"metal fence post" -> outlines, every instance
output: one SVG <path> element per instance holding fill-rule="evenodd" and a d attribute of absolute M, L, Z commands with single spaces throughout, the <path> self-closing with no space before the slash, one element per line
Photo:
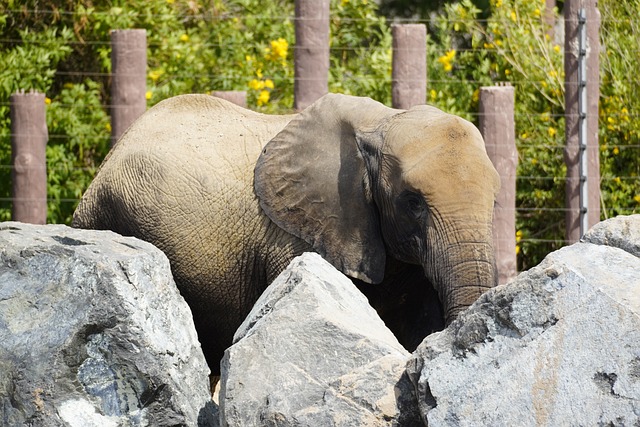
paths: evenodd
<path fill-rule="evenodd" d="M 422 24 L 393 24 L 392 29 L 392 103 L 394 108 L 407 109 L 426 102 L 427 71 L 426 46 L 426 26 Z"/>
<path fill-rule="evenodd" d="M 596 0 L 567 0 L 564 5 L 565 27 L 565 117 L 566 143 L 564 151 L 564 157 L 567 168 L 566 183 L 566 239 L 571 243 L 578 241 L 583 234 L 600 219 L 600 181 L 598 135 L 599 64 L 598 54 L 600 50 L 599 37 L 600 15 L 596 5 Z M 580 44 L 581 27 L 583 32 L 583 40 Z"/>
<path fill-rule="evenodd" d="M 509 86 L 497 86 L 480 88 L 479 109 L 479 127 L 484 139 L 487 152 L 501 178 L 501 188 L 496 201 L 493 223 L 493 237 L 498 274 L 499 284 L 506 284 L 516 276 L 517 272 L 515 211 L 516 203 L 516 173 L 518 154 L 515 141 L 515 123 L 514 112 L 515 92 L 513 87 Z"/>
<path fill-rule="evenodd" d="M 111 109 L 112 144 L 114 144 L 136 119 L 146 111 L 146 81 L 147 53 L 146 30 L 132 29 L 130 30 L 111 30 L 112 62 Z"/>
<path fill-rule="evenodd" d="M 48 132 L 46 122 L 46 107 L 44 94 L 35 92 L 25 93 L 14 93 L 10 98 L 11 137 L 12 157 L 12 220 L 36 224 L 45 224 L 47 216 L 47 185 L 46 162 L 46 146 L 48 139 Z"/>
<path fill-rule="evenodd" d="M 328 92 L 329 50 L 329 0 L 295 0 L 295 34 L 296 38 L 294 54 L 294 108 L 299 111 L 304 109 Z"/>

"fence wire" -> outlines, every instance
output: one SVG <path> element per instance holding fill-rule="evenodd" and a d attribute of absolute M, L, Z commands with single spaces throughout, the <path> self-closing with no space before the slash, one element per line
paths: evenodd
<path fill-rule="evenodd" d="M 544 143 L 529 142 L 518 137 L 519 162 L 528 160 L 523 152 L 527 150 L 550 150 L 562 157 L 565 146 L 563 138 L 548 138 L 544 135 L 538 136 Z M 4 12 L 16 19 L 26 15 L 38 15 L 58 19 L 67 19 L 85 15 L 96 14 L 109 15 L 111 12 L 90 11 L 84 12 L 59 10 L 9 9 Z M 201 73 L 165 73 L 162 77 L 166 81 L 173 80 L 206 79 L 214 83 L 234 79 L 235 75 L 225 75 Z M 109 80 L 114 76 L 107 72 L 75 70 L 57 71 L 57 76 L 77 79 L 94 78 Z M 70 141 L 74 138 L 92 139 L 98 141 L 108 142 L 112 136 L 106 128 L 103 135 L 87 134 L 49 134 L 49 140 L 59 142 Z M 563 207 L 536 207 L 518 206 L 514 209 L 518 215 L 529 215 L 562 214 L 570 210 Z M 565 176 L 544 176 L 519 175 L 515 178 L 517 183 L 545 182 L 563 185 L 567 179 Z M 264 48 L 264 44 L 240 45 L 207 42 L 198 44 L 203 49 L 242 49 L 257 50 Z M 555 121 L 566 117 L 561 113 L 529 113 L 515 112 L 516 119 L 539 120 L 546 118 Z M 433 86 L 457 84 L 466 85 L 480 85 L 486 82 L 477 80 L 429 79 L 428 89 Z M 234 16 L 221 16 L 217 17 L 207 13 L 183 15 L 182 19 L 187 20 L 214 22 L 229 19 Z M 103 40 L 76 40 L 64 43 L 72 47 L 109 47 L 111 43 Z M 548 244 L 565 245 L 567 241 L 560 239 L 543 239 L 532 237 L 524 237 L 517 243 Z M 104 102 L 99 105 L 79 107 L 75 105 L 57 103 L 55 107 L 69 110 L 81 108 L 110 110 L 115 106 Z M 263 20 L 267 22 L 295 22 L 295 16 L 270 16 L 252 15 L 252 19 Z M 638 182 L 638 176 L 600 176 L 601 182 Z M 615 111 L 608 115 L 615 120 L 623 117 L 636 121 L 640 115 L 640 111 L 625 112 Z M 395 19 L 395 23 L 422 23 L 429 27 L 438 23 L 438 19 Z M 329 49 L 331 53 L 362 51 L 362 47 L 332 45 Z M 546 82 L 541 80 L 515 80 L 510 83 L 518 87 L 538 86 Z M 0 40 L 0 46 L 9 47 L 24 44 L 22 39 L 5 38 Z M 65 171 L 69 169 L 67 165 L 53 161 L 46 164 L 49 171 Z M 48 198 L 49 203 L 75 204 L 80 200 L 76 198 Z M 640 79 L 636 76 L 628 76 L 615 84 L 640 85 Z M 637 150 L 637 156 L 640 160 L 640 145 L 637 140 L 620 148 L 626 150 Z M 389 48 L 372 46 L 367 49 L 368 55 L 377 52 L 390 54 Z M 602 22 L 625 24 L 636 23 L 633 18 L 616 20 L 606 20 Z M 615 208 L 618 212 L 630 214 L 636 212 L 637 208 Z M 97 170 L 95 166 L 73 168 L 80 171 L 91 172 Z M 6 139 L 12 136 L 8 129 L 2 129 L 0 137 Z M 10 204 L 14 199 L 0 196 L 0 204 Z M 483 49 L 462 48 L 457 52 L 479 52 Z M 480 114 L 476 111 L 468 111 L 467 115 L 476 119 Z M 11 164 L 0 164 L 0 170 L 13 169 Z M 351 19 L 339 18 L 343 22 L 365 21 L 365 19 Z M 152 49 L 161 47 L 160 43 L 150 43 L 147 48 Z M 151 15 L 151 19 L 165 19 L 168 15 Z M 0 107 L 9 107 L 10 103 L 5 100 L 0 100 Z M 373 81 L 377 77 L 365 76 L 357 76 L 364 80 L 369 79 Z M 295 77 L 290 77 L 288 85 L 295 85 Z M 445 55 L 447 50 L 436 50 L 436 54 Z M 33 41 L 32 43 L 46 45 L 45 41 Z M 483 25 L 489 20 L 475 20 Z M 384 83 L 391 84 L 391 74 Z M 333 13 L 329 19 L 339 19 Z M 637 54 L 640 49 L 630 53 Z M 296 46 L 290 46 L 295 52 Z M 605 83 L 601 76 L 601 84 Z M 550 227 L 559 225 L 554 223 Z"/>

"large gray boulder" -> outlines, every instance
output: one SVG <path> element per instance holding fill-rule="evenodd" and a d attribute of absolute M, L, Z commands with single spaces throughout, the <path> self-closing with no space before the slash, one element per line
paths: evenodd
<path fill-rule="evenodd" d="M 220 395 L 221 424 L 225 426 L 353 426 L 412 425 L 419 421 L 411 386 L 404 373 L 408 352 L 402 347 L 351 281 L 316 254 L 308 253 L 295 259 L 263 294 L 236 334 L 233 346 L 226 351 L 222 364 L 222 385 Z"/>
<path fill-rule="evenodd" d="M 444 331 L 428 337 L 418 348 L 407 366 L 407 372 L 415 386 L 423 419 L 430 426 L 535 426 L 640 425 L 640 259 L 636 250 L 639 244 L 640 215 L 600 223 L 586 237 L 587 241 L 564 248 L 551 254 L 538 266 L 522 274 L 513 283 L 490 290 Z"/>
<path fill-rule="evenodd" d="M 213 425 L 216 407 L 211 403 L 208 382 L 208 369 L 199 345 L 189 309 L 174 284 L 167 259 L 158 249 L 137 239 L 123 237 L 111 232 L 78 230 L 58 225 L 39 226 L 8 222 L 0 224 L 0 421 L 1 425 L 74 426 L 134 426 Z"/>
<path fill-rule="evenodd" d="M 585 235 L 581 241 L 585 242 L 615 247 L 622 249 L 637 257 L 640 257 L 640 215 L 631 215 L 627 216 L 618 216 L 599 223 L 590 229 Z"/>

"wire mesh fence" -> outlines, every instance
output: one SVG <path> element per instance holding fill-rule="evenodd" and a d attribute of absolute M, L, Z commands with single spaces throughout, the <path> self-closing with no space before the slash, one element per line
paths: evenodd
<path fill-rule="evenodd" d="M 557 102 L 564 102 L 564 83 L 561 76 L 536 77 L 520 75 L 509 80 L 516 87 L 515 128 L 519 167 L 515 182 L 521 193 L 525 188 L 529 195 L 518 195 L 513 210 L 520 224 L 535 217 L 540 229 L 515 236 L 518 249 L 527 245 L 546 248 L 546 252 L 569 242 L 563 232 L 565 215 L 569 209 L 561 198 L 567 179 L 562 166 L 565 148 L 564 111 L 558 108 L 543 112 L 518 108 L 518 102 L 529 92 L 538 92 L 547 85 L 555 84 L 561 93 L 549 95 Z M 147 44 L 149 55 L 144 95 L 149 106 L 170 95 L 178 94 L 181 86 L 200 91 L 229 90 L 247 90 L 250 108 L 263 109 L 280 98 L 281 106 L 293 107 L 292 88 L 305 77 L 296 77 L 293 72 L 293 59 L 298 51 L 308 47 L 293 45 L 293 27 L 296 21 L 295 14 L 257 14 L 251 17 L 265 27 L 270 24 L 288 26 L 288 39 L 292 44 L 282 64 L 276 61 L 265 65 L 280 65 L 275 89 L 265 88 L 272 75 L 260 76 L 258 67 L 248 67 L 246 63 L 265 61 L 258 56 L 270 47 L 269 40 L 237 41 L 231 39 L 215 41 L 201 37 L 197 44 L 197 53 L 215 56 L 230 56 L 229 51 L 239 51 L 244 63 L 215 72 L 187 66 L 164 67 L 160 77 L 155 75 L 162 67 L 152 55 L 176 42 L 175 55 L 185 54 L 185 62 L 190 61 L 188 44 L 197 38 L 197 31 L 188 29 L 173 39 L 165 41 L 160 37 L 150 37 Z M 108 91 L 114 76 L 109 68 L 94 64 L 90 69 L 75 69 L 71 64 L 55 69 L 47 113 L 55 111 L 56 117 L 68 117 L 74 114 L 94 118 L 91 127 L 49 126 L 49 144 L 70 147 L 82 146 L 83 157 L 72 163 L 63 155 L 47 157 L 48 180 L 61 175 L 71 179 L 82 174 L 89 176 L 74 184 L 66 181 L 63 185 L 74 189 L 48 195 L 49 210 L 72 211 L 104 154 L 90 156 L 90 146 L 108 147 L 113 127 L 109 118 L 116 105 Z M 363 37 L 350 44 L 333 36 L 328 51 L 331 61 L 329 89 L 342 90 L 350 79 L 357 80 L 362 92 L 355 95 L 368 95 L 366 87 L 378 98 L 383 90 L 389 93 L 382 101 L 390 104 L 393 79 L 391 69 L 392 44 L 379 41 L 390 36 L 390 26 L 386 23 L 388 34 L 379 35 L 376 43 L 363 43 Z M 470 87 L 478 89 L 489 82 L 505 77 L 505 73 L 489 78 L 475 78 L 470 73 L 464 80 L 454 73 L 432 72 L 437 67 L 444 69 L 446 63 L 437 61 L 453 51 L 453 46 L 434 45 L 433 27 L 439 23 L 434 18 L 426 20 L 406 20 L 402 22 L 425 24 L 428 30 L 428 60 L 426 88 L 428 102 L 448 111 L 451 107 L 438 92 L 457 86 L 461 92 Z M 607 169 L 600 176 L 600 185 L 610 188 L 618 184 L 635 188 L 639 200 L 614 200 L 608 193 L 601 199 L 602 216 L 636 213 L 640 204 L 640 188 L 635 173 L 613 174 Z M 46 20 L 72 23 L 97 15 L 106 19 L 113 15 L 113 11 L 16 9 L 3 11 L 15 20 L 25 16 Z M 101 82 L 96 90 L 100 103 L 84 104 L 57 97 L 67 81 L 80 84 L 87 80 Z M 624 144 L 600 146 L 601 159 L 640 159 L 640 147 L 637 134 L 632 134 Z M 178 20 L 183 22 L 220 24 L 247 19 L 246 14 L 201 12 L 182 13 Z M 334 65 L 347 55 L 360 56 L 363 62 L 381 61 L 385 72 L 377 72 L 339 69 L 339 76 Z M 87 39 L 69 38 L 64 44 L 74 50 L 88 50 L 101 55 L 110 50 L 110 41 L 103 38 Z M 637 119 L 638 111 L 610 110 L 604 118 L 601 106 L 600 133 L 606 133 L 609 119 L 617 124 Z M 28 45 L 48 47 L 47 40 L 26 40 L 14 34 L 0 39 L 0 51 L 5 52 Z M 455 45 L 455 66 L 460 69 L 474 65 L 462 62 L 462 56 L 482 54 L 487 49 Z M 339 20 L 342 26 L 356 24 L 363 27 L 371 21 L 370 17 L 347 18 L 332 11 L 329 18 L 333 26 Z M 451 111 L 479 123 L 479 109 L 475 100 L 476 108 Z M 0 198 L 0 209 L 10 210 L 13 196 L 4 188 Z M 152 12 L 143 17 L 150 22 L 170 19 L 174 15 Z M 528 135 L 519 127 L 523 123 L 534 123 L 544 131 Z M 4 121 L 0 136 L 7 142 L 12 134 Z M 10 171 L 13 167 L 4 155 L 0 171 Z M 267 90 L 272 98 L 260 106 L 260 93 Z M 616 84 L 638 84 L 631 74 Z M 9 109 L 8 99 L 0 99 L 0 108 Z M 199 85 L 181 84 L 201 80 L 208 90 Z M 130 20 L 142 18 L 143 13 L 131 13 Z M 448 25 L 465 24 L 463 19 L 450 21 Z M 250 86 L 255 79 L 262 89 L 254 90 Z M 504 53 L 514 53 L 514 47 L 504 46 Z M 488 26 L 490 20 L 477 19 L 478 24 Z M 632 23 L 632 20 L 617 19 L 616 24 Z M 600 84 L 612 84 L 600 74 Z M 559 42 L 561 56 L 566 45 Z M 106 62 L 110 58 L 100 57 L 99 61 Z M 230 86 L 229 81 L 241 81 Z M 94 148 L 94 155 L 101 148 Z M 503 23 L 510 24 L 508 17 Z"/>

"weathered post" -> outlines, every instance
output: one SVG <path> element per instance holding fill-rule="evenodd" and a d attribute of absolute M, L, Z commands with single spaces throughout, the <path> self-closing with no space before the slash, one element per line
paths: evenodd
<path fill-rule="evenodd" d="M 111 108 L 112 145 L 113 145 L 135 120 L 146 111 L 146 80 L 147 52 L 146 31 L 138 29 L 118 30 L 111 31 L 112 61 Z"/>
<path fill-rule="evenodd" d="M 46 122 L 46 113 L 45 94 L 34 92 L 26 93 L 22 92 L 13 94 L 10 99 L 11 138 L 12 156 L 12 190 L 13 194 L 12 217 L 14 221 L 37 224 L 45 224 L 47 216 L 46 146 L 48 139 L 48 132 Z"/>
<path fill-rule="evenodd" d="M 564 156 L 567 169 L 566 182 L 566 240 L 571 243 L 578 241 L 583 234 L 600 219 L 600 204 L 598 131 L 599 57 L 600 46 L 599 39 L 600 15 L 596 6 L 597 0 L 566 0 L 564 6 L 565 30 L 565 121 L 566 141 Z"/>
<path fill-rule="evenodd" d="M 499 284 L 506 284 L 517 275 L 515 210 L 516 202 L 516 172 L 518 155 L 515 140 L 514 100 L 516 94 L 512 86 L 496 86 L 494 87 L 482 87 L 480 91 L 479 106 L 479 127 L 484 139 L 487 152 L 500 176 L 501 188 L 496 201 L 493 224 L 493 237 L 499 280 Z"/>
<path fill-rule="evenodd" d="M 244 108 L 246 108 L 247 104 L 246 99 L 246 91 L 212 91 L 211 95 L 225 100 Z"/>
<path fill-rule="evenodd" d="M 426 26 L 422 24 L 393 24 L 392 29 L 392 102 L 394 108 L 407 109 L 426 102 L 426 84 L 427 74 L 426 51 Z"/>
<path fill-rule="evenodd" d="M 295 0 L 295 34 L 296 38 L 294 54 L 294 108 L 299 111 L 304 109 L 328 92 L 329 48 L 329 0 Z"/>

